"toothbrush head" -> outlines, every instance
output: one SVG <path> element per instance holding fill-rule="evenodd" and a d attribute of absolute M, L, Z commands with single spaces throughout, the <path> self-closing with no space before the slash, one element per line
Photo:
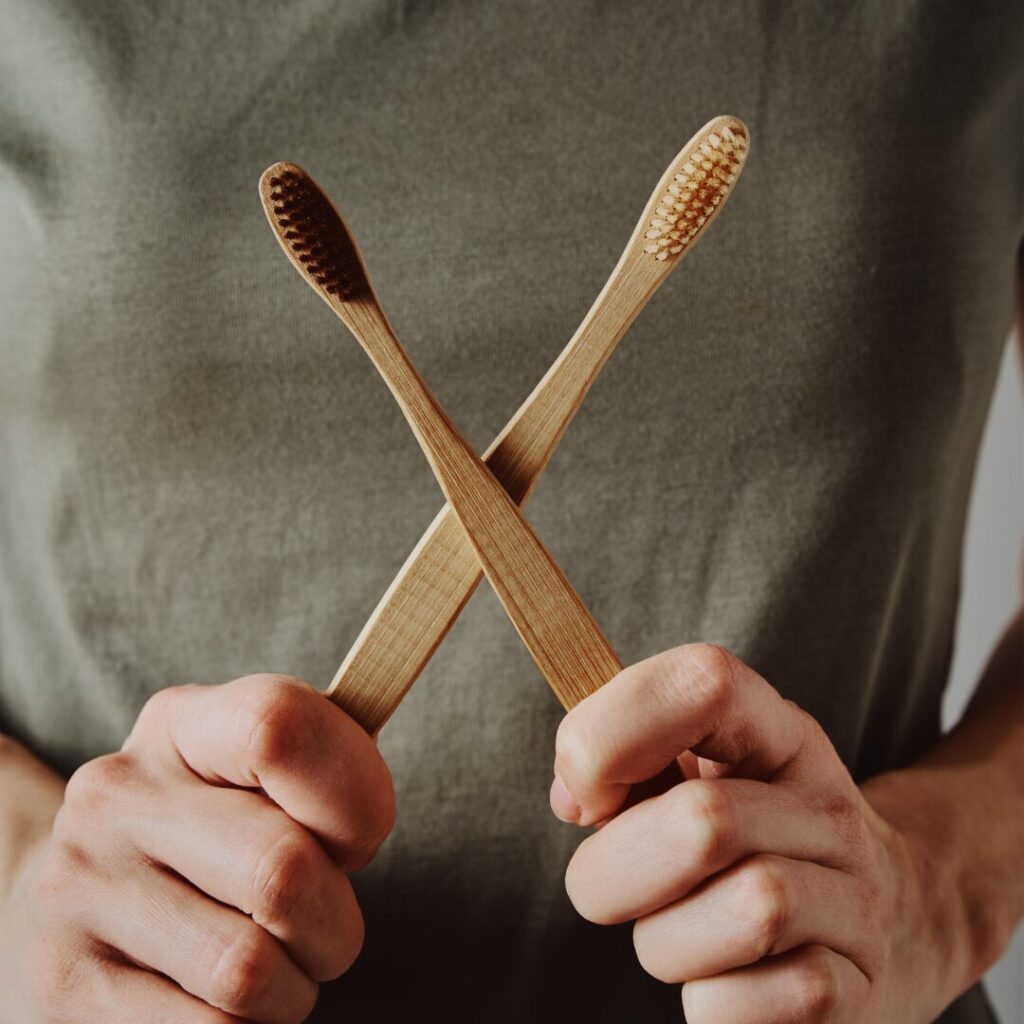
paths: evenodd
<path fill-rule="evenodd" d="M 738 118 L 723 115 L 706 124 L 680 152 L 661 180 L 637 228 L 643 254 L 670 267 L 692 247 L 721 210 L 740 174 L 749 150 L 749 130 Z M 297 164 L 279 161 L 266 170 L 260 178 L 260 193 L 266 216 L 294 266 L 329 304 L 336 305 L 372 297 L 372 289 L 358 247 L 338 211 L 312 178 Z"/>
<path fill-rule="evenodd" d="M 749 133 L 745 124 L 735 117 L 723 116 L 714 119 L 702 128 L 679 154 L 664 176 L 652 200 L 653 210 L 646 211 L 641 221 L 643 252 L 657 260 L 673 262 L 692 246 L 722 208 L 740 174 L 749 150 Z"/>
<path fill-rule="evenodd" d="M 260 178 L 260 194 L 266 215 L 280 242 L 293 264 L 312 286 L 328 301 L 350 302 L 370 295 L 372 291 L 364 265 L 355 242 L 341 216 L 324 193 L 302 168 L 293 163 L 279 162 L 267 169 Z"/>

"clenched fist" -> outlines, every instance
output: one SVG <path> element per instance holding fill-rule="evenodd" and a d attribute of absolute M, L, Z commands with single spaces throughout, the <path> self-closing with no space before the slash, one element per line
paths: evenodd
<path fill-rule="evenodd" d="M 947 963 L 949 944 L 929 912 L 928 856 L 880 814 L 853 781 L 821 727 L 730 653 L 710 645 L 689 645 L 633 665 L 565 716 L 558 734 L 552 808 L 562 820 L 601 827 L 582 842 L 569 864 L 565 883 L 573 904 L 586 919 L 605 924 L 635 920 L 634 945 L 643 968 L 664 982 L 683 983 L 682 998 L 689 1024 L 921 1024 L 933 1020 L 959 990 Z M 630 786 L 652 778 L 678 758 L 688 778 L 660 794 L 621 811 Z"/>
<path fill-rule="evenodd" d="M 345 714 L 306 684 L 280 676 L 253 676 L 219 686 L 167 689 L 150 699 L 120 752 L 88 762 L 71 778 L 51 834 L 27 860 L 6 910 L 4 1024 L 238 1024 L 300 1024 L 315 1004 L 318 982 L 341 975 L 362 948 L 363 923 L 347 873 L 366 865 L 390 830 L 395 812 L 391 778 L 373 740 Z"/>

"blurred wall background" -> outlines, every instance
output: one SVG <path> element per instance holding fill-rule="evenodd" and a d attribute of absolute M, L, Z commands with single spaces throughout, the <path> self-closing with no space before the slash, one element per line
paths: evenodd
<path fill-rule="evenodd" d="M 967 527 L 962 598 L 950 687 L 947 693 L 944 718 L 948 726 L 957 720 L 994 645 L 1020 601 L 1022 550 L 1024 546 L 1024 403 L 1019 345 L 1012 338 L 1006 350 L 979 461 Z M 1024 932 L 1021 928 L 1011 948 L 987 978 L 986 986 L 1004 1024 L 1020 1024 L 1024 1019 Z"/>

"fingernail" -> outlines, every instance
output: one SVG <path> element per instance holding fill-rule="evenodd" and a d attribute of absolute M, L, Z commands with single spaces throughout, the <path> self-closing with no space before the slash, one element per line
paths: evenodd
<path fill-rule="evenodd" d="M 568 823 L 578 823 L 582 810 L 570 793 L 558 774 L 556 774 L 550 789 L 550 804 L 555 815 L 562 821 Z"/>

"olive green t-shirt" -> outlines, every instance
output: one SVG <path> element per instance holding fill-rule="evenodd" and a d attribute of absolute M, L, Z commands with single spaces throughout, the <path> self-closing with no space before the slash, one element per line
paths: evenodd
<path fill-rule="evenodd" d="M 727 112 L 749 123 L 753 152 L 729 208 L 630 330 L 566 434 L 528 514 L 626 661 L 695 639 L 724 643 L 820 720 L 857 779 L 910 762 L 937 737 L 957 602 L 960 550 L 971 475 L 1014 299 L 1013 272 L 1023 233 L 1021 6 L 1013 3 L 672 3 L 410 0 L 264 2 L 4 0 L 0 50 L 0 354 L 0 668 L 3 726 L 62 772 L 120 745 L 146 697 L 164 686 L 279 670 L 324 685 L 439 504 L 439 491 L 399 412 L 357 345 L 287 265 L 264 220 L 255 189 L 260 171 L 278 158 L 302 162 L 338 200 L 362 246 L 381 299 L 412 357 L 467 436 L 482 449 L 546 370 L 602 286 L 663 168 L 701 123 Z M 368 927 L 364 954 L 349 975 L 324 990 L 313 1021 L 677 1021 L 679 990 L 648 978 L 634 960 L 628 928 L 599 928 L 577 918 L 563 891 L 563 871 L 581 833 L 554 820 L 546 804 L 559 708 L 485 584 L 380 738 L 398 793 L 398 825 L 375 862 L 355 879 Z M 993 1020 L 977 990 L 941 1018 L 947 1024 Z"/>

